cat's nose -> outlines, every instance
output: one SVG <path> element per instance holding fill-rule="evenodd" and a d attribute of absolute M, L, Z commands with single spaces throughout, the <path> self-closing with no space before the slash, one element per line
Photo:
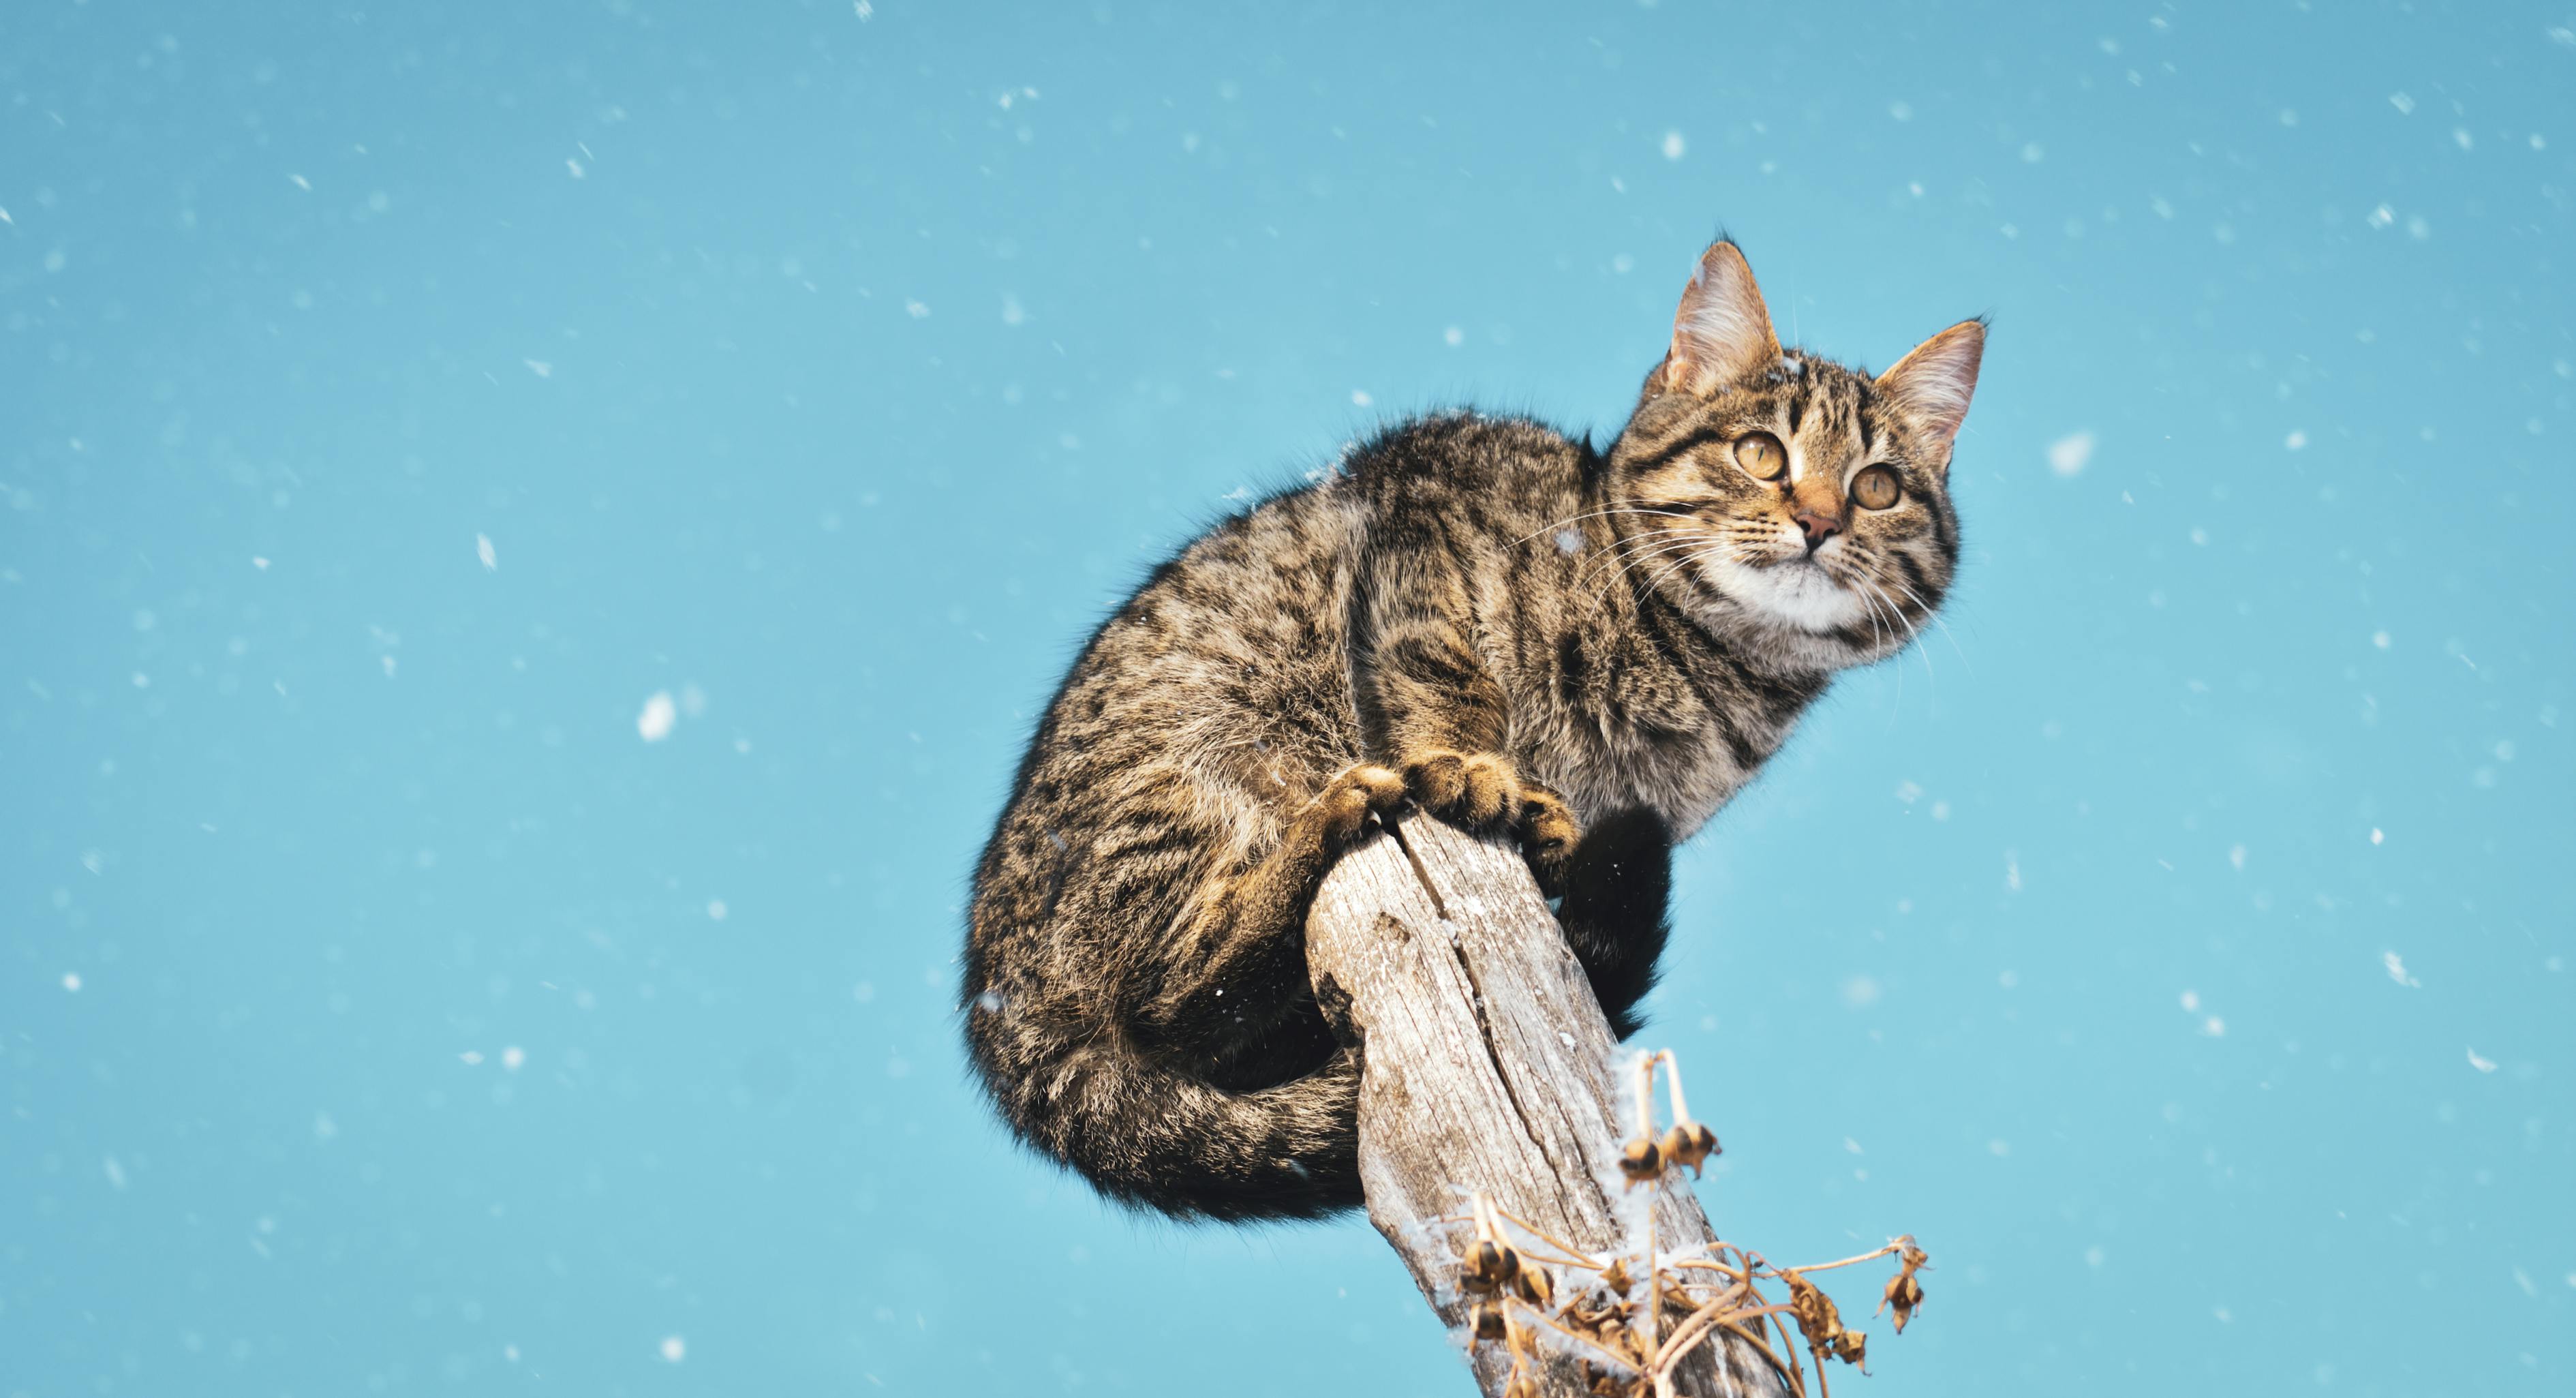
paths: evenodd
<path fill-rule="evenodd" d="M 1810 510 L 1800 510 L 1795 517 L 1804 534 L 1808 551 L 1812 553 L 1828 539 L 1843 530 L 1843 522 L 1839 517 L 1823 514 Z"/>

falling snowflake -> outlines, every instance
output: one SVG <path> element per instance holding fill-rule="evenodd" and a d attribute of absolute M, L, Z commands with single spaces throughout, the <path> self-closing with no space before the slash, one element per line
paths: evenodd
<path fill-rule="evenodd" d="M 668 691 L 657 691 L 646 700 L 636 722 L 638 734 L 648 743 L 659 742 L 669 737 L 677 718 L 677 705 Z"/>
<path fill-rule="evenodd" d="M 2093 454 L 2096 442 L 2094 435 L 2088 431 L 2078 431 L 2055 441 L 2048 447 L 2047 456 L 2052 471 L 2063 477 L 2074 477 L 2085 468 Z"/>

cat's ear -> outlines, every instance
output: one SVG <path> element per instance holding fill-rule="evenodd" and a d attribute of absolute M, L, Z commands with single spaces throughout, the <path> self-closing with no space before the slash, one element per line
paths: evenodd
<path fill-rule="evenodd" d="M 1946 471 L 1957 434 L 1968 411 L 1978 377 L 1986 329 L 1982 318 L 1956 324 L 1921 344 L 1876 378 L 1877 387 L 1916 431 L 1930 438 L 1937 448 L 1940 469 Z"/>
<path fill-rule="evenodd" d="M 1706 394 L 1718 386 L 1770 367 L 1782 354 L 1763 301 L 1744 256 L 1731 240 L 1722 240 L 1711 245 L 1702 256 L 1682 298 L 1661 383 L 1666 390 Z"/>

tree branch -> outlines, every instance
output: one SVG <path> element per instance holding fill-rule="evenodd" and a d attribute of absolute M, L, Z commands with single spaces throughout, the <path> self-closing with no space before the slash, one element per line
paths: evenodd
<path fill-rule="evenodd" d="M 1630 1189 L 1620 1171 L 1622 1119 L 1616 1045 L 1591 988 L 1516 849 L 1413 815 L 1346 854 L 1324 880 L 1308 923 L 1308 961 L 1319 1000 L 1345 1040 L 1362 1046 L 1359 1159 L 1370 1220 L 1398 1252 L 1443 1323 L 1463 1334 L 1475 1299 L 1460 1291 L 1459 1261 L 1474 1232 L 1461 1222 L 1475 1193 L 1552 1239 L 1601 1259 L 1651 1250 L 1659 1258 L 1708 1244 L 1715 1238 L 1696 1199 L 1686 1188 Z M 1671 1392 L 1765 1398 L 1789 1392 L 1774 1367 L 1731 1329 L 1678 1365 Z M 1530 1371 L 1543 1395 L 1587 1394 L 1604 1361 L 1534 1323 L 1543 1362 Z M 1500 1398 L 1514 1366 L 1502 1342 L 1474 1344 L 1473 1365 L 1484 1393 Z M 1650 1317 L 1651 1268 L 1637 1272 L 1631 1296 Z"/>

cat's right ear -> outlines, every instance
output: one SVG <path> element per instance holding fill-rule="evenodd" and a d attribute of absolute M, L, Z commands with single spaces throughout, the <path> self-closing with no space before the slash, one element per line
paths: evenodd
<path fill-rule="evenodd" d="M 1661 380 L 1664 390 L 1706 394 L 1723 384 L 1768 368 L 1782 356 L 1765 306 L 1745 258 L 1732 240 L 1719 240 L 1704 252 L 1682 298 Z"/>

